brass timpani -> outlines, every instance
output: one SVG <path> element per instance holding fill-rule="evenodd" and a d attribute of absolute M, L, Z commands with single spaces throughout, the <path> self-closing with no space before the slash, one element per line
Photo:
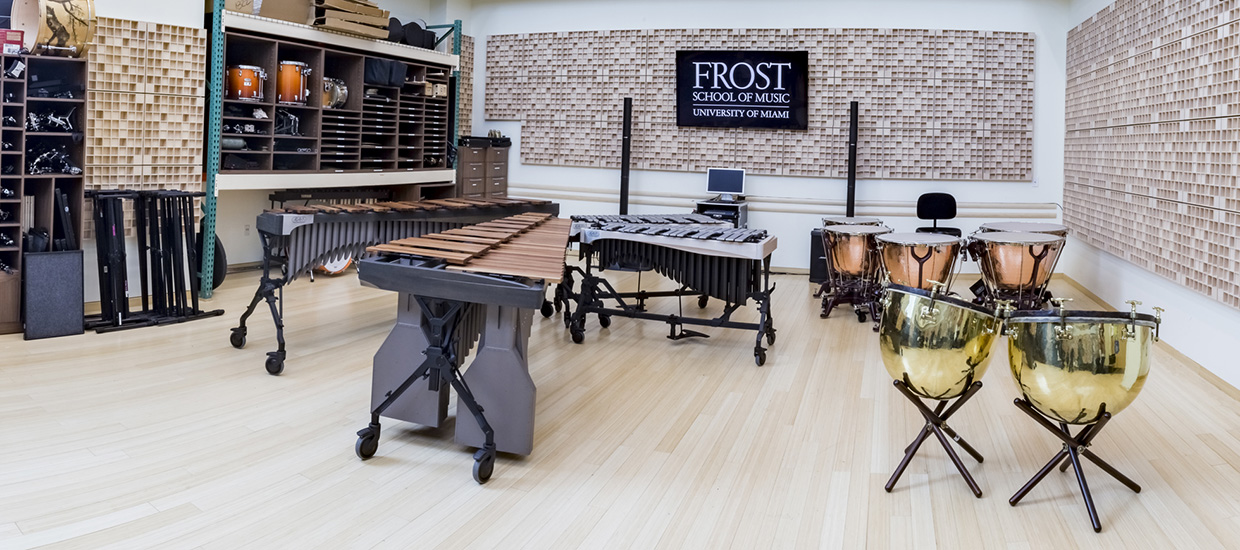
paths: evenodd
<path fill-rule="evenodd" d="M 527 213 L 445 231 L 396 240 L 367 248 L 374 256 L 359 262 L 359 279 L 366 284 L 401 294 L 396 325 L 374 357 L 371 424 L 359 431 L 355 451 L 362 460 L 375 455 L 380 434 L 380 415 L 438 428 L 446 420 L 449 386 L 458 392 L 460 406 L 474 415 L 476 423 L 456 421 L 456 443 L 477 448 L 473 476 L 481 484 L 491 476 L 497 451 L 526 455 L 532 453 L 535 401 L 535 388 L 528 372 L 528 339 L 534 310 L 542 306 L 545 286 L 562 281 L 571 222 L 542 213 Z M 479 351 L 469 369 L 462 374 L 461 366 L 476 341 Z M 414 388 L 415 383 L 426 379 L 427 385 Z"/>

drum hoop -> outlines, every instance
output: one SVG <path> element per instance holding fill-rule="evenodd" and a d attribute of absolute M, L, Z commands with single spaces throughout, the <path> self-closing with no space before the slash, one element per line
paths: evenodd
<path fill-rule="evenodd" d="M 906 246 L 925 246 L 930 247 L 949 246 L 953 244 L 957 245 L 961 245 L 961 239 L 953 237 L 944 236 L 945 240 L 934 242 L 918 242 L 900 241 L 894 240 L 894 235 L 900 235 L 900 233 L 888 233 L 879 235 L 876 239 L 878 242 L 886 244 L 894 244 Z M 908 235 L 919 235 L 911 233 Z"/>
<path fill-rule="evenodd" d="M 996 244 L 1030 246 L 1048 246 L 1058 244 L 1062 245 L 1066 241 L 1065 237 L 1055 235 L 1047 233 L 1013 232 L 999 232 L 982 232 L 972 235 L 971 238 L 985 243 Z M 1000 234 L 1030 236 L 1035 238 L 1027 241 L 1002 240 L 988 236 Z"/>
<path fill-rule="evenodd" d="M 262 68 L 258 66 L 248 65 L 235 65 L 228 68 L 231 69 L 236 69 L 256 71 L 262 71 Z"/>
<path fill-rule="evenodd" d="M 985 232 L 1014 232 L 1037 233 L 1047 233 L 1053 231 L 1066 231 L 1070 229 L 1065 225 L 1043 222 L 989 222 L 978 227 Z M 1027 230 L 1019 231 L 1012 231 L 1001 229 L 992 229 L 991 227 L 998 225 L 1004 225 L 1007 224 L 1035 225 L 1040 227 L 1038 231 L 1031 231 Z"/>
<path fill-rule="evenodd" d="M 278 63 L 281 65 L 299 65 L 304 67 L 308 67 L 308 63 L 298 61 L 290 60 L 283 60 Z"/>
<path fill-rule="evenodd" d="M 883 226 L 853 225 L 836 225 L 832 226 L 827 226 L 823 227 L 823 231 L 844 235 L 854 236 L 861 235 L 879 235 L 894 232 L 891 228 Z M 861 228 L 861 230 L 853 231 L 844 231 L 837 228 Z"/>
<path fill-rule="evenodd" d="M 991 318 L 995 318 L 994 312 L 974 303 L 955 297 L 938 294 L 937 295 L 927 290 L 891 283 L 886 290 L 915 295 L 931 299 L 937 302 L 941 302 L 949 304 L 987 316 Z"/>
<path fill-rule="evenodd" d="M 1006 321 L 1010 324 L 1025 323 L 1029 324 L 1040 323 L 1091 323 L 1114 324 L 1134 324 L 1154 328 L 1159 324 L 1152 314 L 1136 313 L 1135 321 L 1131 312 L 1075 310 L 1065 310 L 1062 315 L 1056 310 L 1014 311 Z"/>

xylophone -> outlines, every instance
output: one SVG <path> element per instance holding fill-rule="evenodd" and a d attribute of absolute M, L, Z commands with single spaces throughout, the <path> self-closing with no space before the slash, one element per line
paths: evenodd
<path fill-rule="evenodd" d="M 380 415 L 438 428 L 446 417 L 450 386 L 458 392 L 459 402 L 473 414 L 477 424 L 456 422 L 456 443 L 479 448 L 475 454 L 474 477 L 481 484 L 491 476 L 496 451 L 527 455 L 532 451 L 535 402 L 535 387 L 528 371 L 528 344 L 533 310 L 543 305 L 545 285 L 561 281 L 571 223 L 545 214 L 529 213 L 370 247 L 366 251 L 377 255 L 359 262 L 359 278 L 363 283 L 400 293 L 397 323 L 374 357 L 371 423 L 359 432 L 355 450 L 362 460 L 375 455 L 380 434 Z M 461 368 L 476 340 L 480 351 L 464 375 Z M 412 384 L 426 378 L 428 386 L 413 391 Z"/>
<path fill-rule="evenodd" d="M 559 206 L 551 201 L 520 199 L 440 199 L 415 202 L 387 202 L 356 204 L 293 206 L 278 210 L 268 210 L 258 216 L 256 225 L 263 248 L 262 275 L 253 299 L 239 320 L 239 326 L 231 328 L 230 343 L 237 348 L 245 347 L 247 332 L 246 322 L 260 302 L 265 300 L 269 306 L 275 327 L 278 349 L 267 353 L 265 366 L 268 373 L 276 375 L 283 371 L 286 354 L 282 301 L 283 287 L 322 264 L 344 258 L 359 258 L 371 246 L 527 212 L 558 214 Z"/>
<path fill-rule="evenodd" d="M 578 234 L 585 269 L 571 268 L 582 277 L 580 291 L 574 296 L 578 305 L 567 323 L 573 342 L 580 343 L 584 340 L 584 324 L 587 313 L 596 313 L 601 327 L 609 327 L 613 315 L 666 322 L 670 325 L 668 338 L 703 337 L 707 335 L 682 328 L 684 324 L 753 330 L 758 332 L 754 352 L 755 362 L 760 366 L 766 362 L 766 348 L 761 345 L 764 336 L 770 346 L 775 340 L 770 304 L 774 287 L 769 284 L 770 257 L 777 245 L 777 239 L 763 230 L 735 229 L 730 225 L 596 223 Z M 648 298 L 697 296 L 699 307 L 705 308 L 710 297 L 724 301 L 726 307 L 719 317 L 708 319 L 647 312 L 644 304 Z M 654 271 L 680 284 L 678 290 L 618 292 L 597 270 Z M 759 317 L 758 323 L 731 321 L 732 314 L 750 300 L 757 302 Z M 608 307 L 604 301 L 614 301 L 614 307 Z"/>

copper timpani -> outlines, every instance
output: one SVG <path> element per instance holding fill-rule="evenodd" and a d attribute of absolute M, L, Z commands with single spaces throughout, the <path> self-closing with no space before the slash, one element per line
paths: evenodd
<path fill-rule="evenodd" d="M 932 282 L 950 283 L 956 260 L 961 248 L 961 239 L 947 235 L 931 233 L 892 233 L 877 236 L 877 243 L 886 274 L 891 283 L 929 290 Z"/>

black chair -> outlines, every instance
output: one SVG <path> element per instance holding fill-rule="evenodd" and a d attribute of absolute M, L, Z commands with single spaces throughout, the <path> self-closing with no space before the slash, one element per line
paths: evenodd
<path fill-rule="evenodd" d="M 915 230 L 920 233 L 938 233 L 961 237 L 962 233 L 961 229 L 953 227 L 941 227 L 936 224 L 940 220 L 950 220 L 956 217 L 957 210 L 956 201 L 952 195 L 945 193 L 926 193 L 919 197 L 917 205 L 917 215 L 920 220 L 933 220 L 934 224 L 932 227 L 920 227 Z"/>

